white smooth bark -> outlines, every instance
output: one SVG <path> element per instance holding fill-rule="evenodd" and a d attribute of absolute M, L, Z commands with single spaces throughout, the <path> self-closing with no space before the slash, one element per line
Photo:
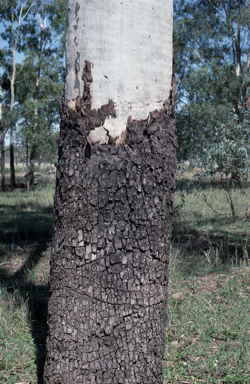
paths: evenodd
<path fill-rule="evenodd" d="M 67 0 L 68 14 L 66 45 L 66 76 L 65 97 L 69 102 L 69 106 L 74 107 L 74 101 L 77 96 L 82 97 L 84 85 L 82 78 L 82 73 L 85 66 L 85 60 L 91 62 L 93 81 L 91 85 L 92 109 L 98 109 L 110 100 L 114 100 L 117 117 L 107 119 L 104 125 L 112 137 L 118 136 L 126 127 L 127 120 L 129 116 L 136 120 L 147 119 L 150 111 L 160 110 L 163 102 L 169 95 L 171 83 L 172 69 L 172 36 L 173 0 L 90 0 Z M 105 137 L 107 131 L 97 128 L 96 134 Z"/>

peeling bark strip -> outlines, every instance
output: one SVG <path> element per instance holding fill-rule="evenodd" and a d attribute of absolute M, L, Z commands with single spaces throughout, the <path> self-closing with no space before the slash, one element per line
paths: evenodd
<path fill-rule="evenodd" d="M 89 143 L 93 143 L 100 144 L 100 131 L 96 130 L 94 134 L 90 131 L 94 131 L 98 127 L 102 127 L 102 130 L 104 130 L 106 138 L 101 138 L 103 142 L 111 144 L 120 144 L 124 143 L 126 135 L 124 131 L 122 132 L 121 137 L 112 137 L 109 132 L 104 126 L 106 118 L 110 117 L 115 118 L 116 116 L 115 106 L 113 101 L 109 100 L 108 104 L 103 105 L 97 110 L 92 110 L 91 108 L 92 102 L 90 90 L 91 84 L 93 81 L 91 70 L 91 64 L 89 61 L 85 61 L 85 65 L 82 76 L 84 83 L 84 89 L 83 98 L 79 99 L 79 98 L 76 99 L 75 108 L 76 112 L 84 119 L 86 130 L 89 134 L 88 139 Z"/>
<path fill-rule="evenodd" d="M 77 111 L 72 111 L 63 100 L 61 106 L 61 121 L 59 143 L 59 156 L 54 211 L 54 232 L 52 246 L 47 353 L 44 375 L 44 384 L 163 384 L 162 361 L 164 350 L 169 252 L 175 183 L 174 178 L 177 141 L 174 115 L 175 93 L 171 102 L 165 101 L 162 112 L 153 112 L 147 120 L 128 120 L 126 143 L 118 146 L 112 144 L 100 145 L 88 142 L 88 137 L 91 127 L 96 125 L 95 119 L 100 119 L 100 109 L 97 117 L 89 107 L 88 92 L 82 100 L 78 100 Z M 112 101 L 109 105 L 109 113 L 113 112 Z"/>

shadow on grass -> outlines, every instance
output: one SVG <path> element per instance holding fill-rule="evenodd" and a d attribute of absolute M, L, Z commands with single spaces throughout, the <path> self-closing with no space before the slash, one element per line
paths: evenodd
<path fill-rule="evenodd" d="M 0 262 L 2 265 L 0 269 L 0 284 L 5 287 L 10 294 L 17 290 L 20 294 L 24 301 L 28 303 L 31 329 L 36 349 L 36 359 L 38 383 L 42 383 L 43 372 L 45 357 L 45 349 L 47 328 L 46 324 L 47 320 L 48 284 L 42 284 L 41 281 L 31 282 L 28 276 L 35 268 L 44 256 L 44 252 L 48 249 L 52 231 L 52 207 L 41 209 L 41 206 L 36 212 L 34 207 L 34 211 L 28 212 L 18 206 L 18 210 L 14 207 L 8 207 L 9 214 L 4 217 L 0 218 Z M 16 259 L 23 257 L 19 250 L 17 254 L 11 253 L 10 246 L 14 243 L 21 247 L 21 253 L 26 255 L 20 267 L 13 272 L 5 267 L 5 262 L 11 259 L 15 255 Z"/>
<path fill-rule="evenodd" d="M 225 218 L 219 217 L 215 217 L 208 220 L 203 219 L 202 220 L 198 213 L 197 218 L 200 224 L 196 225 L 190 222 L 179 220 L 178 216 L 174 217 L 172 228 L 172 240 L 175 245 L 183 246 L 189 254 L 200 254 L 212 247 L 220 249 L 220 261 L 223 263 L 230 263 L 238 258 L 238 261 L 243 260 L 246 255 L 250 255 L 250 250 L 249 231 L 240 231 L 234 232 L 230 229 L 230 225 L 225 229 L 223 229 L 225 221 Z M 199 228 L 206 225 L 211 225 L 210 230 L 199 230 Z"/>
<path fill-rule="evenodd" d="M 8 206 L 8 213 L 4 217 L 0 218 L 0 242 L 10 246 L 10 244 L 15 243 L 19 245 L 27 245 L 33 242 L 39 242 L 49 241 L 51 238 L 51 232 L 52 210 L 49 206 L 38 211 L 36 206 L 32 207 L 30 211 L 25 210 L 25 206 L 20 205 L 19 207 Z M 6 207 L 4 205 L 0 205 L 0 211 Z M 31 203 L 28 204 L 31 206 Z"/>

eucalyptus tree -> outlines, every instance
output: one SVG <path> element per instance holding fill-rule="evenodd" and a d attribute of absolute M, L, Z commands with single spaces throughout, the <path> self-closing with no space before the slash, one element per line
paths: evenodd
<path fill-rule="evenodd" d="M 175 156 L 177 141 L 175 133 L 174 112 L 176 83 L 172 75 L 172 0 L 105 1 L 67 0 L 66 69 L 65 98 L 60 101 L 61 120 L 59 142 L 59 152 L 54 211 L 54 232 L 52 244 L 47 349 L 44 377 L 45 384 L 82 383 L 138 383 L 149 384 L 163 383 L 162 360 L 164 351 L 169 252 L 173 209 Z"/>
<path fill-rule="evenodd" d="M 58 102 L 58 95 L 63 89 L 63 85 L 62 81 L 64 74 L 64 67 L 62 61 L 63 52 L 61 42 L 65 34 L 64 30 L 66 22 L 66 5 L 63 0 L 46 3 L 37 1 L 33 8 L 23 29 L 23 49 L 25 56 L 23 63 L 22 77 L 26 77 L 26 81 L 18 86 L 17 93 L 17 98 L 21 106 L 19 126 L 21 134 L 26 140 L 27 189 L 32 189 L 34 182 L 34 160 L 41 155 L 42 149 L 51 138 L 51 133 L 59 123 Z M 54 16 L 57 9 L 60 4 L 60 24 Z"/>
<path fill-rule="evenodd" d="M 0 143 L 1 149 L 1 188 L 2 192 L 5 192 L 7 187 L 6 183 L 5 170 L 5 166 L 6 162 L 5 158 L 6 152 L 10 149 L 5 147 L 5 137 L 9 130 L 10 126 L 10 99 L 11 101 L 10 92 L 10 82 L 8 77 L 6 73 L 2 70 L 1 81 L 1 98 L 0 96 L 1 104 L 1 122 L 0 126 L 1 136 L 0 140 L 1 144 Z M 0 60 L 4 58 L 8 58 L 8 52 L 3 48 L 0 53 Z M 15 126 L 17 119 L 18 109 L 15 107 L 13 118 L 13 123 Z"/>
<path fill-rule="evenodd" d="M 21 49 L 20 41 L 21 35 L 21 28 L 30 11 L 34 5 L 35 0 L 23 0 L 19 1 L 15 0 L 6 0 L 0 2 L 0 21 L 3 23 L 4 31 L 0 33 L 1 37 L 7 45 L 10 57 L 10 61 L 1 61 L 0 64 L 4 70 L 10 82 L 10 153 L 10 163 L 11 181 L 10 185 L 12 191 L 15 186 L 14 152 L 14 119 L 15 97 L 16 71 L 16 52 Z"/>

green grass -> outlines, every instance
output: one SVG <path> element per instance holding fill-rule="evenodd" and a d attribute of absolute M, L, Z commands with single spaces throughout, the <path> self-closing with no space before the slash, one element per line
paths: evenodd
<path fill-rule="evenodd" d="M 8 192 L 0 194 L 0 244 L 9 245 L 13 243 L 20 245 L 25 244 L 29 244 L 32 242 L 43 242 L 51 239 L 51 230 L 52 214 L 53 196 L 55 183 L 54 180 L 45 179 L 36 187 L 35 191 L 17 190 L 14 193 Z"/>
<path fill-rule="evenodd" d="M 228 262 L 238 257 L 243 257 L 245 250 L 250 254 L 249 234 L 250 236 L 250 225 L 249 221 L 244 221 L 246 209 L 250 202 L 249 197 L 250 191 L 250 187 L 246 184 L 239 188 L 235 188 L 232 192 L 232 196 L 235 208 L 236 216 L 236 222 L 232 222 L 232 218 L 230 209 L 225 192 L 217 184 L 207 180 L 202 183 L 198 183 L 192 179 L 193 170 L 184 173 L 183 178 L 192 183 L 189 192 L 185 194 L 185 203 L 176 214 L 173 221 L 173 240 L 177 243 L 189 244 L 189 249 L 199 251 L 209 249 L 211 246 L 220 249 L 220 257 L 224 259 Z M 183 181 L 177 179 L 177 192 L 175 198 L 175 205 L 178 206 L 181 202 L 181 195 L 179 192 L 183 185 Z M 206 196 L 207 201 L 218 214 L 217 214 L 204 202 L 204 193 Z"/>
<path fill-rule="evenodd" d="M 40 166 L 36 165 L 34 166 L 34 170 L 35 174 L 38 173 L 48 174 L 49 170 L 53 165 L 49 164 L 43 164 Z M 19 165 L 15 165 L 15 172 L 18 177 L 22 177 L 26 174 L 27 168 L 26 170 L 26 165 L 22 163 L 17 164 Z M 6 176 L 8 177 L 10 174 L 10 166 L 9 164 L 6 164 L 5 171 Z M 5 162 L 7 163 L 7 161 Z"/>
<path fill-rule="evenodd" d="M 180 210 L 178 217 L 178 222 L 181 222 L 184 226 L 182 232 L 191 231 L 202 231 L 205 233 L 213 233 L 213 235 L 224 236 L 226 232 L 233 236 L 240 232 L 249 231 L 249 222 L 243 222 L 246 209 L 249 203 L 249 196 L 250 188 L 238 189 L 234 189 L 232 192 L 233 199 L 235 207 L 237 219 L 236 224 L 232 222 L 230 208 L 225 194 L 222 190 L 211 187 L 201 191 L 196 191 L 187 195 L 185 199 L 186 201 L 184 205 Z M 203 196 L 204 192 L 209 203 L 220 215 L 216 215 L 213 211 L 205 202 Z M 176 205 L 180 202 L 180 198 L 177 194 L 175 201 Z"/>
<path fill-rule="evenodd" d="M 222 212 L 228 212 L 228 217 L 215 215 L 206 205 L 199 193 L 189 193 L 186 197 L 186 202 L 174 219 L 173 226 L 173 246 L 171 252 L 170 279 L 166 336 L 166 351 L 163 363 L 164 369 L 164 383 L 239 383 L 250 383 L 249 350 L 250 324 L 250 271 L 248 238 L 250 230 L 250 222 L 243 222 L 246 207 L 249 203 L 248 195 L 241 195 L 239 190 L 234 191 L 237 213 L 237 221 L 232 224 L 226 201 L 220 190 L 208 183 L 203 185 L 209 202 Z M 45 353 L 46 326 L 49 264 L 53 203 L 55 181 L 48 178 L 45 169 L 41 179 L 34 191 L 18 190 L 14 192 L 0 193 L 0 346 L 0 383 L 41 383 Z M 17 245 L 15 252 L 11 252 L 11 244 Z M 178 206 L 179 200 L 178 194 L 174 203 Z M 179 294 L 179 300 L 175 297 L 175 293 Z M 245 192 L 250 193 L 246 187 Z"/>
<path fill-rule="evenodd" d="M 250 380 L 250 260 L 245 260 L 241 267 L 230 268 L 226 265 L 220 266 L 220 270 L 206 261 L 205 257 L 199 259 L 199 269 L 195 268 L 194 262 L 197 265 L 197 256 L 187 259 L 178 249 L 172 251 L 172 262 L 170 278 L 168 309 L 168 321 L 166 333 L 166 348 L 164 362 L 164 371 L 165 383 L 243 383 L 248 384 Z M 179 293 L 179 300 L 175 300 L 175 293 Z"/>
<path fill-rule="evenodd" d="M 27 302 L 20 295 L 19 291 L 15 290 L 12 294 L 8 292 L 9 288 L 2 287 L 0 291 L 0 365 L 0 383 L 36 383 L 36 349 L 31 330 L 31 322 L 29 316 L 29 307 Z"/>
<path fill-rule="evenodd" d="M 53 206 L 53 198 L 56 181 L 46 176 L 46 169 L 34 191 L 18 190 L 11 192 L 0 193 L 0 281 L 1 285 L 0 306 L 1 311 L 0 344 L 0 383 L 20 383 L 24 384 L 41 382 L 45 353 L 47 306 L 50 245 L 52 230 Z M 14 244 L 15 252 L 10 251 Z"/>

